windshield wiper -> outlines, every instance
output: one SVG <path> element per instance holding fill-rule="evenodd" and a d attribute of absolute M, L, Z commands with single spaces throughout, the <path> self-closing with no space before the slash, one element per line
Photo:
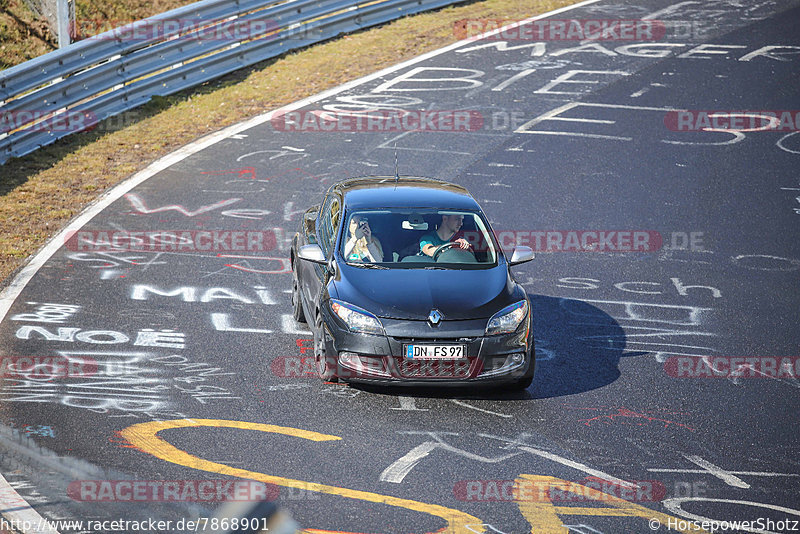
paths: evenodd
<path fill-rule="evenodd" d="M 372 263 L 364 263 L 354 264 L 352 263 L 348 265 L 354 266 L 359 268 L 378 269 L 387 270 L 390 268 L 388 267 Z"/>

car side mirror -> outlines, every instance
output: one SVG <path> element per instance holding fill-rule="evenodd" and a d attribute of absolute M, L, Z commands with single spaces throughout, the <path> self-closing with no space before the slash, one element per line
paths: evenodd
<path fill-rule="evenodd" d="M 512 266 L 524 263 L 530 261 L 534 258 L 534 254 L 533 250 L 529 247 L 525 246 L 519 246 L 514 248 L 511 259 L 509 261 L 509 265 Z"/>
<path fill-rule="evenodd" d="M 309 244 L 300 247 L 298 251 L 298 256 L 300 259 L 323 265 L 327 265 L 327 261 L 320 246 L 317 244 Z"/>

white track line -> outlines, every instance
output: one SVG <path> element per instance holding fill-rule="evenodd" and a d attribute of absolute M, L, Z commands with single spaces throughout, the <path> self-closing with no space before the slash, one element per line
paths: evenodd
<path fill-rule="evenodd" d="M 474 406 L 462 401 L 455 399 L 451 399 L 451 402 L 461 406 L 481 412 L 505 418 L 511 418 L 514 416 L 510 415 L 504 414 L 485 409 Z"/>
<path fill-rule="evenodd" d="M 70 232 L 76 232 L 106 208 L 125 194 L 161 171 L 212 145 L 270 120 L 275 113 L 297 109 L 329 97 L 473 42 L 528 23 L 600 1 L 596 0 L 586 0 L 581 2 L 523 20 L 478 36 L 472 37 L 352 81 L 315 95 L 226 128 L 197 140 L 158 160 L 100 196 L 35 254 L 0 295 L 0 323 L 4 319 L 12 305 L 32 278 L 61 246 Z M 9 520 L 16 520 L 21 526 L 25 520 L 30 524 L 35 525 L 44 519 L 31 507 L 19 510 L 22 497 L 0 476 L 0 513 Z M 22 534 L 39 534 L 37 529 L 21 529 Z"/>
<path fill-rule="evenodd" d="M 544 458 L 581 471 L 589 475 L 623 486 L 631 488 L 638 488 L 637 484 L 620 479 L 607 474 L 599 470 L 594 469 L 586 465 L 537 448 L 526 446 L 520 446 L 519 449 Z"/>

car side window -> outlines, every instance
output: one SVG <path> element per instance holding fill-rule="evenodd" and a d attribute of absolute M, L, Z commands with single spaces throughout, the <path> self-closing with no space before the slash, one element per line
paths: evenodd
<path fill-rule="evenodd" d="M 319 244 L 325 256 L 329 257 L 332 249 L 340 214 L 340 203 L 338 197 L 331 193 L 326 199 L 323 209 L 320 216 L 319 225 L 319 232 L 320 240 Z"/>
<path fill-rule="evenodd" d="M 326 235 L 326 226 L 325 221 L 330 219 L 330 203 L 333 195 L 328 195 L 323 203 L 317 223 L 318 243 L 325 254 L 326 252 L 326 248 L 325 243 L 327 242 Z"/>

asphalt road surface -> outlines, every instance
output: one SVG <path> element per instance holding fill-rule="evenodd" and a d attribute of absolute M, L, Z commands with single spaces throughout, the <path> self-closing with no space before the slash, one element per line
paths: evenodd
<path fill-rule="evenodd" d="M 692 531 L 688 520 L 750 521 L 745 525 L 719 524 L 729 532 L 790 532 L 800 529 L 800 379 L 800 239 L 800 115 L 800 2 L 794 1 L 645 1 L 588 3 L 538 22 L 539 35 L 517 31 L 466 42 L 318 97 L 292 110 L 300 122 L 264 117 L 196 145 L 116 198 L 57 248 L 22 288 L 13 284 L 4 297 L 14 300 L 0 326 L 3 374 L 0 392 L 0 460 L 5 479 L 44 519 L 146 521 L 141 524 L 55 525 L 60 532 L 191 531 L 179 520 L 208 516 L 229 482 L 248 478 L 272 484 L 266 490 L 308 530 L 356 533 L 403 532 L 594 533 Z M 496 391 L 379 390 L 321 383 L 311 372 L 310 332 L 291 319 L 288 247 L 302 214 L 335 181 L 357 175 L 394 173 L 395 146 L 401 174 L 437 177 L 465 185 L 480 202 L 505 246 L 528 243 L 537 250 L 536 260 L 513 269 L 532 299 L 538 368 L 533 385 L 523 393 Z M 474 122 L 450 130 L 414 131 L 385 127 L 391 114 L 469 111 Z M 591 21 L 634 21 L 653 35 L 613 31 L 597 41 L 567 40 L 570 18 L 585 30 Z M 145 247 L 126 251 L 125 232 L 156 232 Z M 258 498 L 264 487 L 243 487 L 241 498 Z M 5 511 L 27 509 L 5 494 Z M 645 250 L 630 250 L 635 234 Z M 146 520 L 173 521 L 156 528 Z"/>

